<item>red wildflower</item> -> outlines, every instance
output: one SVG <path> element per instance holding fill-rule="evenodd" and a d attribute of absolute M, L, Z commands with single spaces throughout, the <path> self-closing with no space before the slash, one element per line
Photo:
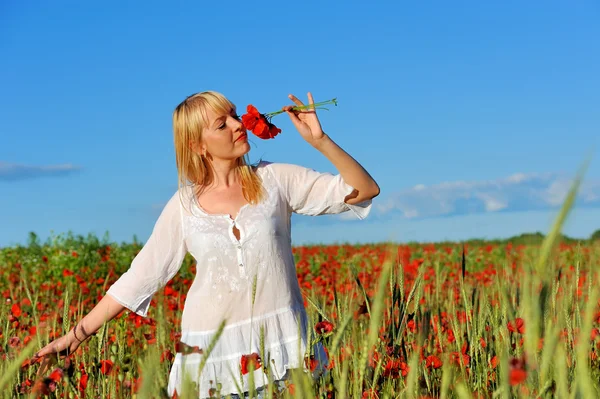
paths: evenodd
<path fill-rule="evenodd" d="M 63 377 L 64 373 L 62 369 L 60 368 L 56 368 L 50 375 L 48 378 L 53 381 L 55 382 L 59 382 L 62 377 Z"/>
<path fill-rule="evenodd" d="M 8 342 L 8 345 L 13 348 L 16 348 L 19 344 L 21 342 L 19 337 L 18 336 L 14 336 L 10 338 Z"/>
<path fill-rule="evenodd" d="M 250 370 L 250 365 L 251 367 L 251 364 L 255 371 L 256 370 L 260 369 L 262 365 L 262 362 L 260 357 L 258 353 L 253 353 L 249 355 L 242 355 L 241 360 L 241 371 L 243 375 L 247 374 Z"/>
<path fill-rule="evenodd" d="M 379 397 L 377 393 L 374 389 L 370 389 L 368 390 L 363 392 L 362 397 L 362 399 L 378 399 Z"/>
<path fill-rule="evenodd" d="M 407 327 L 411 332 L 415 333 L 416 331 L 416 323 L 413 318 L 407 323 Z"/>
<path fill-rule="evenodd" d="M 426 367 L 431 368 L 429 367 L 434 367 L 432 368 L 437 369 L 441 367 L 442 366 L 442 362 L 437 356 L 433 355 L 429 355 L 426 359 Z"/>
<path fill-rule="evenodd" d="M 156 343 L 156 337 L 151 333 L 143 333 L 144 336 L 147 341 L 147 343 L 151 345 L 152 344 Z"/>
<path fill-rule="evenodd" d="M 11 308 L 11 312 L 14 317 L 20 317 L 22 313 L 20 306 L 16 303 L 14 303 Z"/>
<path fill-rule="evenodd" d="M 526 380 L 527 376 L 527 372 L 525 369 L 525 361 L 521 359 L 512 358 L 510 362 L 509 381 L 512 386 L 517 385 L 521 383 Z"/>
<path fill-rule="evenodd" d="M 451 355 L 451 361 L 458 366 L 468 366 L 470 362 L 470 357 L 467 353 L 452 352 Z"/>
<path fill-rule="evenodd" d="M 281 129 L 278 128 L 270 122 L 272 117 L 286 111 L 283 109 L 275 112 L 263 114 L 258 111 L 253 105 L 248 105 L 246 114 L 242 115 L 242 122 L 245 128 L 253 132 L 257 136 L 263 139 L 269 139 L 274 138 L 277 134 L 281 133 Z M 292 107 L 291 110 L 297 111 L 306 109 L 315 110 L 321 108 L 322 105 L 331 104 L 337 105 L 337 101 L 336 98 L 322 102 L 299 106 Z"/>
<path fill-rule="evenodd" d="M 78 386 L 80 393 L 81 391 L 82 395 L 87 387 L 88 382 L 88 378 L 89 378 L 87 374 L 83 374 L 80 379 L 79 382 L 79 386 Z"/>
<path fill-rule="evenodd" d="M 455 337 L 452 329 L 448 329 L 447 336 L 449 344 L 455 342 Z"/>
<path fill-rule="evenodd" d="M 498 363 L 498 359 L 496 355 L 492 357 L 490 361 L 490 366 L 495 369 L 496 368 Z"/>
<path fill-rule="evenodd" d="M 511 386 L 517 385 L 526 380 L 527 376 L 527 372 L 525 370 L 519 369 L 511 369 L 509 375 L 509 381 Z"/>
<path fill-rule="evenodd" d="M 517 332 L 521 334 L 525 332 L 524 320 L 522 318 L 518 318 L 513 322 L 509 322 L 507 328 L 508 326 L 509 331 L 513 332 Z"/>
<path fill-rule="evenodd" d="M 177 295 L 177 291 L 175 290 L 170 286 L 166 286 L 164 290 L 164 292 L 165 296 L 176 297 Z"/>
<path fill-rule="evenodd" d="M 173 360 L 174 356 L 171 351 L 167 349 L 168 350 L 164 350 L 161 356 L 160 362 L 162 363 L 166 360 L 170 362 L 171 361 Z"/>
<path fill-rule="evenodd" d="M 401 374 L 404 378 L 408 373 L 408 366 L 405 361 L 391 359 L 385 364 L 383 374 L 385 377 L 398 378 Z"/>
<path fill-rule="evenodd" d="M 113 366 L 113 362 L 110 360 L 101 360 L 101 365 L 100 372 L 101 370 L 102 374 L 107 375 L 111 370 Z"/>
<path fill-rule="evenodd" d="M 332 323 L 328 321 L 322 321 L 318 323 L 317 323 L 315 327 L 316 332 L 320 334 L 327 334 L 331 332 L 332 332 L 334 327 Z"/>
<path fill-rule="evenodd" d="M 306 367 L 310 369 L 311 372 L 314 372 L 319 364 L 319 362 L 315 357 L 311 355 L 310 358 L 305 358 L 305 363 Z"/>
<path fill-rule="evenodd" d="M 246 114 L 242 115 L 242 122 L 245 128 L 253 132 L 257 136 L 262 139 L 269 139 L 274 138 L 277 134 L 281 133 L 281 129 L 278 128 L 270 122 L 264 114 L 259 113 L 256 107 L 252 105 L 248 105 Z"/>

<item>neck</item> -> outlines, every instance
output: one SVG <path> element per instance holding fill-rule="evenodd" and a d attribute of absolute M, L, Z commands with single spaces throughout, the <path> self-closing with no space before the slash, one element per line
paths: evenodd
<path fill-rule="evenodd" d="M 212 184 L 213 187 L 229 188 L 237 182 L 236 169 L 237 160 L 222 160 L 212 159 L 212 167 L 214 174 L 214 180 Z"/>

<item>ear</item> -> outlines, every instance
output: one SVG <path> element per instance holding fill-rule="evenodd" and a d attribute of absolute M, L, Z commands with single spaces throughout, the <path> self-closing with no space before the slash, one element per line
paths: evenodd
<path fill-rule="evenodd" d="M 206 153 L 206 147 L 203 143 L 193 142 L 189 142 L 189 144 L 188 145 L 191 150 L 199 155 L 202 154 Z"/>

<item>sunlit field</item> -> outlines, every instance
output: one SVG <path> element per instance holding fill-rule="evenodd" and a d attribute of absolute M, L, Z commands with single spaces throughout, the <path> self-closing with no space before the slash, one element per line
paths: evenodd
<path fill-rule="evenodd" d="M 348 398 L 417 398 L 600 397 L 600 323 L 599 290 L 600 240 L 566 241 L 559 233 L 560 220 L 547 237 L 520 237 L 509 241 L 423 244 L 389 244 L 298 247 L 294 249 L 298 275 L 314 338 L 323 342 L 331 362 L 318 379 L 312 380 L 309 373 L 296 373 L 283 397 Z M 104 295 L 110 284 L 126 271 L 142 244 L 111 243 L 97 238 L 64 235 L 42 245 L 32 236 L 29 246 L 0 249 L 0 321 L 0 396 L 5 398 L 47 395 L 51 397 L 95 398 L 165 397 L 169 370 L 178 347 L 180 315 L 197 266 L 189 254 L 178 274 L 155 295 L 147 319 L 126 310 L 98 331 L 75 352 L 38 377 L 39 364 L 27 360 L 42 346 L 71 329 Z M 249 359 L 240 359 L 240 375 L 255 367 L 262 369 L 265 381 L 272 380 L 266 352 Z M 220 396 L 218 389 L 197 393 L 191 384 L 179 397 Z M 304 363 L 307 372 L 319 369 L 318 361 L 307 352 Z"/>

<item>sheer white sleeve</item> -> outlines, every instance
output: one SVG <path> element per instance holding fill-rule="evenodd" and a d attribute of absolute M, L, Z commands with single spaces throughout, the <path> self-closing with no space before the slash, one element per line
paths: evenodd
<path fill-rule="evenodd" d="M 153 295 L 160 289 L 164 287 L 180 268 L 187 251 L 182 232 L 182 211 L 178 191 L 166 204 L 155 224 L 151 236 L 133 260 L 128 270 L 108 289 L 107 293 L 122 305 L 141 316 L 146 317 Z"/>
<path fill-rule="evenodd" d="M 346 183 L 340 174 L 334 175 L 330 173 L 321 173 L 311 169 L 296 165 L 281 163 L 272 163 L 267 166 L 278 182 L 288 204 L 292 212 L 300 214 L 313 216 L 329 214 L 336 214 L 348 211 L 352 211 L 359 219 L 365 219 L 370 212 L 372 205 L 372 200 L 367 200 L 355 205 L 345 203 L 346 196 L 353 192 L 354 188 Z"/>

